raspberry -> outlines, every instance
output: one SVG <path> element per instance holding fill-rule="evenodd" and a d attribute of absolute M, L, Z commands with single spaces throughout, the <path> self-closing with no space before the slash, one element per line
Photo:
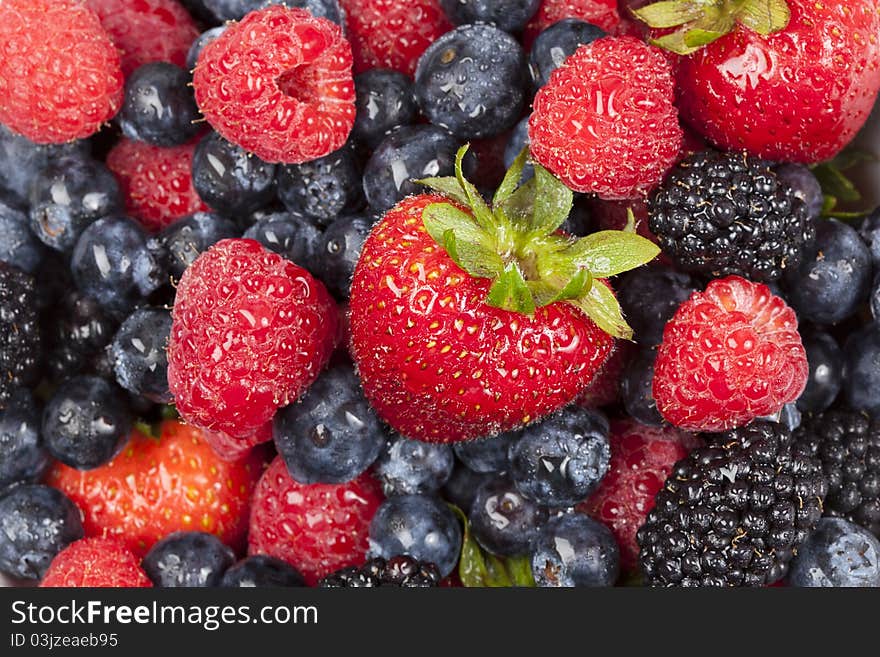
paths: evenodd
<path fill-rule="evenodd" d="M 265 438 L 275 411 L 293 401 L 312 383 L 332 353 L 337 335 L 338 310 L 324 287 L 305 270 L 249 239 L 229 239 L 221 241 L 199 256 L 184 273 L 178 286 L 168 349 L 168 380 L 180 414 L 191 424 L 241 440 L 252 439 L 256 433 Z"/>
<path fill-rule="evenodd" d="M 649 427 L 627 418 L 611 422 L 610 436 L 611 458 L 609 470 L 594 493 L 577 509 L 606 524 L 612 531 L 620 547 L 621 566 L 624 571 L 633 571 L 637 568 L 639 550 L 636 534 L 654 505 L 654 497 L 661 488 L 676 462 L 686 457 L 690 450 L 700 442 L 696 437 L 669 427 Z"/>
<path fill-rule="evenodd" d="M 338 25 L 302 9 L 274 5 L 249 13 L 241 22 L 232 24 L 215 40 L 206 45 L 199 56 L 193 78 L 196 102 L 211 125 L 225 138 L 269 162 L 300 163 L 322 157 L 340 148 L 346 141 L 355 120 L 355 90 L 351 72 L 352 60 L 351 48 Z"/>
<path fill-rule="evenodd" d="M 120 109 L 123 98 L 123 80 L 118 52 L 95 15 L 76 0 L 4 0 L 0 5 L 0 42 L 3 52 L 0 62 L 0 122 L 37 143 L 59 143 L 87 137 L 94 133 Z"/>
<path fill-rule="evenodd" d="M 524 45 L 528 48 L 537 36 L 541 32 L 555 22 L 568 18 L 579 19 L 593 24 L 610 33 L 616 33 L 616 29 L 622 21 L 618 11 L 618 0 L 542 0 L 537 12 L 526 27 L 523 36 Z"/>
<path fill-rule="evenodd" d="M 704 293 L 696 293 L 683 303 L 666 326 L 656 359 L 653 392 L 659 412 L 670 423 L 688 430 L 718 432 L 747 424 L 755 418 L 775 414 L 785 404 L 796 400 L 806 385 L 809 368 L 795 313 L 782 299 L 772 294 L 767 286 L 750 282 L 737 275 L 710 282 Z"/>
<path fill-rule="evenodd" d="M 538 91 L 529 123 L 530 148 L 533 157 L 575 191 L 593 193 L 606 200 L 618 200 L 642 197 L 661 181 L 666 172 L 677 160 L 682 142 L 682 133 L 673 101 L 674 87 L 670 65 L 660 50 L 631 37 L 606 37 L 581 47 L 552 73 L 547 84 Z"/>
<path fill-rule="evenodd" d="M 197 212 L 211 211 L 209 207 L 200 198 L 193 185 L 191 167 L 196 144 L 192 143 L 173 147 L 158 147 L 140 141 L 123 138 L 109 151 L 106 162 L 108 167 L 115 175 L 125 198 L 126 211 L 150 231 L 158 231 L 184 216 Z"/>
<path fill-rule="evenodd" d="M 265 472 L 257 485 L 252 502 L 249 538 L 249 554 L 264 554 L 284 560 L 301 572 L 309 585 L 313 585 L 321 578 L 339 569 L 362 564 L 367 553 L 369 525 L 383 498 L 378 483 L 367 474 L 343 484 L 300 484 L 291 478 L 281 457 L 277 457 Z"/>
<path fill-rule="evenodd" d="M 141 567 L 139 558 L 119 539 L 94 537 L 82 539 L 71 544 L 54 557 L 40 585 L 42 587 L 93 587 L 106 588 L 129 587 L 153 587 L 152 583 Z"/>
<path fill-rule="evenodd" d="M 357 74 L 373 68 L 388 68 L 413 76 L 420 56 L 436 39 L 453 28 L 437 0 L 339 0 L 346 13 L 348 32 L 354 55 L 354 69 Z"/>
<path fill-rule="evenodd" d="M 87 7 L 97 14 L 103 27 L 121 52 L 122 70 L 126 77 L 142 64 L 157 61 L 166 61 L 185 68 L 187 54 L 191 44 L 199 35 L 199 29 L 185 8 L 174 0 L 84 0 Z"/>

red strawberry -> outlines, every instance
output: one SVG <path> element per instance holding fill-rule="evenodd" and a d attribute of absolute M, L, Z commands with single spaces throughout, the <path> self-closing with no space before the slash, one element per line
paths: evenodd
<path fill-rule="evenodd" d="M 577 508 L 607 525 L 613 532 L 620 548 L 622 571 L 633 571 L 637 567 L 639 550 L 636 534 L 654 505 L 654 497 L 660 490 L 676 462 L 682 459 L 699 443 L 699 439 L 670 427 L 648 427 L 628 418 L 612 421 L 610 436 L 611 458 L 609 470 L 594 493 Z"/>
<path fill-rule="evenodd" d="M 688 56 L 681 59 L 677 78 L 681 113 L 692 126 L 723 150 L 745 150 L 760 158 L 813 163 L 831 158 L 849 143 L 868 117 L 880 88 L 880 15 L 876 1 L 818 2 L 811 0 L 752 0 L 726 4 L 718 15 L 717 3 L 709 3 L 716 16 L 693 9 L 694 2 L 664 2 L 644 7 L 636 13 L 650 25 L 668 27 L 684 23 L 682 29 L 658 38 L 656 43 Z M 701 48 L 685 45 L 685 35 L 696 27 L 704 38 L 708 30 L 723 36 Z M 691 5 L 690 12 L 670 21 L 670 14 L 683 4 Z"/>
<path fill-rule="evenodd" d="M 128 214 L 139 221 L 147 230 L 158 231 L 182 217 L 197 212 L 210 210 L 199 196 L 193 185 L 191 171 L 195 143 L 169 147 L 154 146 L 141 141 L 122 138 L 108 153 L 106 163 L 117 179 L 124 196 Z"/>
<path fill-rule="evenodd" d="M 141 567 L 139 558 L 121 541 L 116 538 L 83 538 L 69 545 L 54 557 L 39 587 L 92 587 L 107 588 L 130 587 L 153 587 L 152 582 Z"/>
<path fill-rule="evenodd" d="M 672 424 L 688 430 L 718 432 L 747 424 L 758 417 L 775 414 L 787 403 L 796 401 L 806 385 L 809 370 L 794 311 L 780 298 L 773 295 L 767 286 L 750 282 L 736 275 L 710 282 L 704 292 L 695 294 L 681 305 L 666 327 L 656 358 L 653 392 L 660 414 Z"/>
<path fill-rule="evenodd" d="M 597 194 L 600 198 L 613 200 L 643 197 L 662 180 L 664 175 L 676 162 L 681 149 L 682 133 L 674 103 L 674 87 L 671 69 L 662 51 L 632 37 L 606 37 L 581 47 L 551 74 L 549 81 L 537 93 L 529 123 L 529 137 L 532 157 L 556 175 L 573 190 Z"/>
<path fill-rule="evenodd" d="M 611 334 L 626 336 L 630 334 L 611 291 L 601 279 L 652 259 L 658 247 L 632 233 L 606 232 L 575 240 L 555 232 L 571 209 L 572 193 L 540 166 L 536 166 L 536 181 L 514 191 L 525 159 L 521 156 L 506 176 L 490 209 L 461 174 L 462 148 L 456 163 L 457 178 L 440 178 L 423 182 L 448 194 L 409 197 L 385 214 L 366 241 L 354 274 L 350 298 L 352 351 L 366 395 L 380 416 L 398 432 L 410 438 L 438 442 L 466 440 L 519 428 L 571 402 L 593 379 L 612 348 Z"/>
<path fill-rule="evenodd" d="M 249 239 L 226 239 L 202 253 L 184 273 L 178 285 L 168 348 L 168 381 L 178 411 L 189 423 L 251 444 L 267 440 L 271 433 L 271 421 L 277 409 L 294 401 L 315 379 L 332 354 L 338 334 L 338 309 L 324 287 L 305 270 Z"/>
<path fill-rule="evenodd" d="M 3 0 L 0 4 L 0 111 L 0 123 L 38 143 L 61 143 L 90 136 L 117 113 L 123 102 L 123 79 L 118 52 L 96 16 L 77 0 Z"/>
<path fill-rule="evenodd" d="M 429 45 L 442 35 L 453 28 L 437 0 L 340 0 L 340 4 L 345 11 L 348 34 L 354 54 L 354 72 L 359 73 L 372 68 L 390 68 L 412 76 L 419 58 Z"/>
<path fill-rule="evenodd" d="M 201 50 L 193 75 L 195 98 L 200 109 L 213 128 L 225 138 L 269 162 L 300 163 L 322 157 L 343 146 L 352 128 L 355 117 L 355 94 L 352 76 L 352 50 L 340 27 L 303 9 L 272 5 L 249 13 L 239 23 L 231 23 L 224 32 Z"/>
<path fill-rule="evenodd" d="M 199 430 L 176 421 L 162 422 L 159 438 L 153 438 L 135 430 L 128 445 L 110 462 L 93 470 L 79 471 L 57 462 L 48 474 L 47 483 L 60 489 L 83 511 L 86 536 L 111 536 L 120 538 L 138 555 L 144 555 L 154 543 L 174 531 L 203 531 L 215 534 L 230 546 L 240 545 L 244 539 L 251 493 L 261 472 L 261 461 L 255 456 L 233 463 L 220 459 L 209 446 Z"/>
<path fill-rule="evenodd" d="M 616 31 L 621 21 L 617 0 L 542 0 L 537 12 L 526 27 L 523 36 L 524 42 L 528 48 L 539 33 L 555 22 L 568 18 L 574 18 L 597 25 L 607 32 L 612 33 Z"/>
<path fill-rule="evenodd" d="M 367 552 L 369 524 L 383 497 L 378 483 L 366 473 L 345 484 L 300 484 L 291 478 L 283 460 L 279 455 L 262 476 L 254 494 L 250 521 L 249 542 L 249 555 L 265 554 L 287 561 L 300 572 L 311 586 L 323 576 L 342 568 L 363 563 Z"/>

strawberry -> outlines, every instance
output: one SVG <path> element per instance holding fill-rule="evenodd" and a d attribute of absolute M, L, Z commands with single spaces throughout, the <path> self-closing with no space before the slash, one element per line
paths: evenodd
<path fill-rule="evenodd" d="M 520 428 L 571 402 L 593 379 L 612 348 L 612 336 L 631 336 L 611 289 L 603 280 L 652 259 L 659 252 L 655 245 L 631 232 L 605 231 L 578 240 L 556 232 L 571 210 L 573 193 L 538 164 L 534 180 L 517 188 L 526 154 L 521 154 L 503 179 L 490 208 L 460 172 L 466 146 L 458 152 L 455 177 L 430 179 L 421 182 L 443 193 L 409 197 L 386 213 L 367 238 L 353 277 L 350 301 L 352 354 L 358 366 L 365 394 L 383 420 L 404 436 L 425 441 L 448 442 L 471 439 Z"/>
<path fill-rule="evenodd" d="M 128 587 L 153 587 L 152 582 L 141 567 L 140 560 L 120 539 L 95 537 L 82 539 L 69 545 L 54 557 L 39 587 L 94 587 L 105 588 Z"/>
<path fill-rule="evenodd" d="M 47 483 L 61 490 L 83 511 L 86 536 L 114 536 L 122 540 L 138 555 L 144 555 L 156 541 L 175 531 L 205 531 L 216 535 L 231 546 L 240 546 L 245 534 L 251 493 L 261 472 L 261 463 L 256 454 L 232 463 L 218 457 L 198 429 L 169 419 L 161 424 L 159 437 L 155 438 L 135 430 L 129 442 L 119 455 L 103 466 L 83 472 L 56 462 L 48 474 Z"/>
<path fill-rule="evenodd" d="M 634 12 L 652 28 L 679 28 L 655 38 L 654 43 L 686 56 L 681 59 L 677 78 L 680 110 L 687 121 L 716 145 L 727 150 L 745 150 L 760 158 L 813 163 L 831 158 L 849 143 L 868 117 L 880 89 L 880 16 L 876 1 L 817 2 L 813 0 L 730 0 L 711 3 L 679 0 L 650 4 Z"/>

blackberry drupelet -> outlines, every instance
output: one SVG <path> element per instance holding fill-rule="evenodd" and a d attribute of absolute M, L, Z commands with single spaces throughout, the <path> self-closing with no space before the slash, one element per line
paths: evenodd
<path fill-rule="evenodd" d="M 799 448 L 803 448 L 806 453 L 819 459 L 828 485 L 828 490 L 824 505 L 824 516 L 842 518 L 862 526 L 880 538 L 880 422 L 859 411 L 838 409 L 806 417 L 794 436 Z"/>
<path fill-rule="evenodd" d="M 441 578 L 439 572 L 434 564 L 419 561 L 409 556 L 401 555 L 387 560 L 380 558 L 372 559 L 362 566 L 355 566 L 342 569 L 327 576 L 318 583 L 318 587 L 325 588 L 378 587 L 382 586 L 406 588 L 416 588 L 437 587 Z"/>
<path fill-rule="evenodd" d="M 37 292 L 34 279 L 16 267 L 0 261 L 0 410 L 5 406 L 16 387 L 34 385 L 39 378 L 42 353 L 42 343 L 38 313 Z"/>
<path fill-rule="evenodd" d="M 655 499 L 655 506 L 638 532 L 641 564 L 648 584 L 655 586 L 761 586 L 775 582 L 785 575 L 798 546 L 819 521 L 827 485 L 818 460 L 796 448 L 792 434 L 781 425 L 757 420 L 748 426 L 717 434 L 704 434 L 708 446 L 699 448 L 677 463 Z"/>
<path fill-rule="evenodd" d="M 805 249 L 815 238 L 815 227 L 802 200 L 763 161 L 743 153 L 704 151 L 690 156 L 676 166 L 650 200 L 649 226 L 666 254 L 682 269 L 719 277 L 734 274 L 761 282 L 778 280 L 785 270 L 798 268 Z"/>

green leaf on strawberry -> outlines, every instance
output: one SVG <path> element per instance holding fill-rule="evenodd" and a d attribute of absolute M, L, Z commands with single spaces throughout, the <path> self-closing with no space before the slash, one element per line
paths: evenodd
<path fill-rule="evenodd" d="M 822 216 L 846 221 L 861 219 L 872 211 L 872 208 L 852 209 L 854 203 L 857 207 L 863 199 L 862 193 L 850 179 L 845 172 L 862 163 L 876 161 L 876 156 L 858 150 L 848 149 L 831 160 L 814 165 L 811 169 L 819 183 L 824 196 L 824 202 L 822 210 Z M 840 203 L 849 204 L 851 209 L 846 210 L 839 208 Z"/>
<path fill-rule="evenodd" d="M 527 160 L 527 149 L 518 155 L 495 194 L 491 208 L 472 184 L 464 178 L 461 165 L 468 147 L 464 145 L 456 156 L 455 177 L 431 178 L 419 182 L 450 198 L 450 203 L 434 203 L 425 208 L 422 217 L 426 230 L 458 266 L 472 276 L 492 280 L 486 302 L 490 306 L 531 316 L 536 309 L 553 303 L 568 302 L 587 314 L 598 326 L 614 337 L 629 339 L 632 333 L 611 290 L 597 279 L 608 278 L 650 262 L 659 254 L 659 247 L 634 232 L 634 217 L 624 231 L 603 231 L 578 239 L 560 232 L 559 228 L 570 214 L 573 202 L 573 192 L 539 164 L 534 163 L 535 177 L 521 184 L 522 171 Z"/>

